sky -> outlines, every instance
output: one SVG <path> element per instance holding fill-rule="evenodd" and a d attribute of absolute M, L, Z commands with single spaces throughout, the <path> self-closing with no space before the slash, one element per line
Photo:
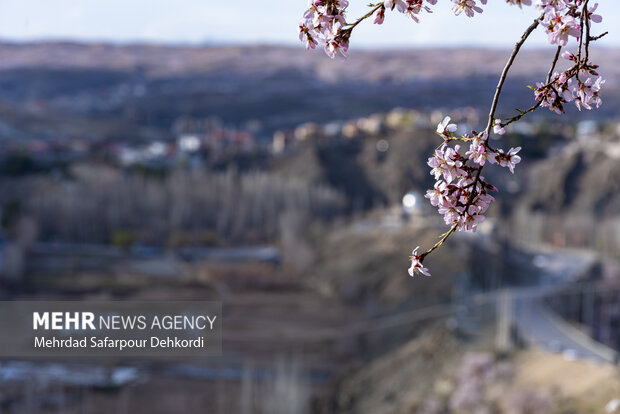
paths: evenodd
<path fill-rule="evenodd" d="M 123 43 L 140 42 L 182 44 L 297 44 L 296 25 L 307 5 L 307 0 L 99 0 L 0 0 L 0 40 L 22 41 L 45 40 L 107 41 Z M 512 46 L 523 31 L 537 15 L 535 8 L 509 6 L 502 0 L 490 0 L 483 14 L 475 17 L 455 16 L 450 13 L 450 0 L 439 0 L 432 14 L 424 14 L 421 24 L 417 24 L 396 12 L 388 13 L 384 26 L 373 25 L 370 21 L 359 26 L 350 42 L 359 48 L 460 46 L 465 45 L 505 48 Z M 594 34 L 607 29 L 612 32 L 598 43 L 610 47 L 620 47 L 620 29 L 613 31 L 611 22 L 620 21 L 620 0 L 600 0 L 599 10 L 604 19 L 603 23 L 594 27 Z M 350 0 L 349 19 L 361 15 L 367 8 L 368 0 Z M 527 42 L 535 47 L 546 45 L 544 33 L 537 33 Z"/>

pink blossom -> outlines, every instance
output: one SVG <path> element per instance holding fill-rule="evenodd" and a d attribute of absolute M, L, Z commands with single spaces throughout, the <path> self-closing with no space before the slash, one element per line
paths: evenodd
<path fill-rule="evenodd" d="M 594 5 L 588 8 L 587 17 L 587 18 L 593 22 L 597 23 L 601 23 L 602 22 L 602 18 L 599 14 L 594 14 L 598 6 L 598 3 L 595 3 Z"/>
<path fill-rule="evenodd" d="M 459 160 L 460 156 L 458 153 L 458 146 L 454 149 L 447 147 L 445 144 L 435 151 L 434 156 L 428 159 L 428 165 L 432 168 L 431 173 L 437 181 L 442 175 L 449 184 L 457 177 L 465 172 L 460 167 L 464 164 Z"/>
<path fill-rule="evenodd" d="M 519 8 L 522 8 L 522 5 L 530 6 L 532 5 L 532 1 L 530 0 L 506 0 L 508 3 L 519 6 Z"/>
<path fill-rule="evenodd" d="M 578 109 L 581 110 L 581 106 L 591 111 L 593 104 L 598 108 L 603 103 L 599 95 L 601 87 L 605 82 L 600 76 L 595 80 L 587 73 L 582 72 L 581 77 L 585 79 L 583 81 L 578 78 L 576 82 L 571 85 L 569 89 L 573 95 L 575 103 Z"/>
<path fill-rule="evenodd" d="M 333 57 L 331 58 L 337 57 L 342 59 L 346 58 L 346 53 L 349 46 L 348 42 L 348 38 L 341 36 L 340 34 L 342 27 L 340 23 L 338 23 L 332 26 L 332 30 L 328 34 L 327 39 L 325 45 L 325 50 L 328 56 Z"/>
<path fill-rule="evenodd" d="M 439 206 L 438 212 L 444 216 L 444 221 L 446 225 L 451 225 L 458 221 L 462 213 L 462 208 L 460 208 L 451 203 L 447 202 Z"/>
<path fill-rule="evenodd" d="M 306 44 L 306 48 L 309 49 L 315 49 L 318 44 L 310 32 L 309 28 L 303 23 L 300 23 L 298 30 L 300 40 Z"/>
<path fill-rule="evenodd" d="M 459 230 L 463 230 L 475 232 L 478 224 L 485 220 L 484 215 L 478 214 L 478 210 L 477 206 L 471 205 L 468 209 L 466 214 L 462 216 L 459 222 Z"/>
<path fill-rule="evenodd" d="M 516 165 L 521 161 L 521 156 L 516 155 L 521 149 L 521 147 L 517 147 L 515 148 L 511 148 L 508 153 L 504 153 L 502 149 L 498 150 L 498 154 L 496 154 L 496 160 L 499 165 L 503 167 L 508 167 L 511 173 L 514 173 L 514 169 Z"/>
<path fill-rule="evenodd" d="M 432 13 L 431 9 L 427 6 L 423 5 L 423 0 L 406 0 L 407 4 L 407 8 L 402 12 L 408 15 L 417 23 L 419 23 L 419 19 L 418 16 L 422 10 L 424 10 L 429 13 Z"/>
<path fill-rule="evenodd" d="M 578 20 L 569 14 L 562 13 L 561 9 L 551 7 L 546 9 L 541 24 L 545 28 L 548 35 L 549 43 L 564 46 L 568 43 L 568 37 L 571 36 L 578 40 L 581 35 L 581 27 L 579 24 Z"/>
<path fill-rule="evenodd" d="M 304 14 L 302 22 L 299 24 L 298 29 L 300 40 L 305 43 L 308 49 L 313 49 L 319 44 L 323 45 L 327 54 L 333 58 L 335 57 L 344 58 L 348 47 L 348 43 L 350 32 L 345 30 L 347 25 L 344 16 L 347 8 L 349 4 L 347 0 L 310 0 L 309 7 Z"/>
<path fill-rule="evenodd" d="M 457 129 L 457 125 L 453 123 L 449 123 L 451 119 L 449 116 L 446 116 L 441 123 L 438 124 L 436 131 L 438 134 L 445 135 L 449 135 L 449 133 L 454 133 Z"/>
<path fill-rule="evenodd" d="M 444 181 L 440 180 L 435 183 L 433 190 L 428 190 L 424 198 L 428 198 L 433 206 L 437 206 L 443 203 L 446 199 L 446 188 L 447 184 Z"/>
<path fill-rule="evenodd" d="M 479 7 L 477 6 L 475 0 L 452 0 L 454 4 L 452 9 L 455 15 L 460 15 L 463 11 L 467 17 L 474 17 L 475 12 L 480 13 L 484 11 Z M 483 2 L 484 5 L 487 2 Z"/>
<path fill-rule="evenodd" d="M 396 7 L 398 11 L 402 12 L 406 11 L 407 7 L 407 2 L 404 0 L 384 0 L 384 5 L 387 9 L 392 10 Z"/>
<path fill-rule="evenodd" d="M 494 123 L 494 133 L 500 135 L 504 135 L 506 131 L 502 124 L 500 119 L 496 119 Z"/>
<path fill-rule="evenodd" d="M 409 275 L 413 277 L 416 274 L 421 274 L 425 276 L 431 276 L 431 275 L 427 268 L 423 267 L 421 260 L 421 256 L 417 254 L 417 250 L 420 249 L 418 245 L 412 252 L 410 257 L 411 265 L 409 269 L 408 268 Z"/>
<path fill-rule="evenodd" d="M 477 165 L 483 166 L 489 158 L 489 154 L 486 148 L 485 140 L 487 136 L 485 132 L 479 136 L 475 136 L 472 140 L 469 150 L 466 154 L 470 160 L 474 161 Z"/>
<path fill-rule="evenodd" d="M 374 24 L 378 24 L 380 25 L 384 22 L 385 16 L 385 7 L 383 6 L 378 11 L 374 20 Z"/>
<path fill-rule="evenodd" d="M 564 51 L 561 56 L 565 59 L 568 60 L 574 61 L 576 60 L 576 56 L 574 54 L 569 51 Z"/>

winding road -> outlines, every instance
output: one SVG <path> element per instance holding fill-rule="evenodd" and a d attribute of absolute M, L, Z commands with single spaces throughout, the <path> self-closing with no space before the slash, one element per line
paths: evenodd
<path fill-rule="evenodd" d="M 616 351 L 594 340 L 552 312 L 543 302 L 544 297 L 558 292 L 563 289 L 576 283 L 583 274 L 595 260 L 595 256 L 588 252 L 572 251 L 554 251 L 536 256 L 537 263 L 543 272 L 543 282 L 540 286 L 523 288 L 513 290 L 511 295 L 512 321 L 520 336 L 528 343 L 539 346 L 554 352 L 562 352 L 566 359 L 584 359 L 595 362 L 615 363 L 617 357 Z"/>

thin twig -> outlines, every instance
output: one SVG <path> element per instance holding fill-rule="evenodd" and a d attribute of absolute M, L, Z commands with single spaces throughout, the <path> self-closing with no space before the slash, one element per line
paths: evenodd
<path fill-rule="evenodd" d="M 509 71 L 513 64 L 516 57 L 524 43 L 531 34 L 538 26 L 543 16 L 542 14 L 539 18 L 535 19 L 533 23 L 527 28 L 515 46 L 500 76 L 493 99 L 489 115 L 487 126 L 485 129 L 488 141 L 491 129 L 494 123 L 495 118 L 495 114 L 501 93 Z M 481 165 L 478 169 L 474 182 L 474 187 L 464 210 L 465 215 L 473 202 L 477 194 L 476 189 L 480 179 L 483 166 Z"/>
<path fill-rule="evenodd" d="M 588 11 L 588 4 L 589 0 L 585 0 L 582 11 L 584 16 L 585 16 L 585 29 L 586 27 L 585 36 L 585 61 L 586 65 L 588 64 L 589 60 L 589 45 L 591 40 L 590 31 L 590 20 L 587 15 Z M 583 25 L 582 27 L 582 34 L 583 32 Z"/>
<path fill-rule="evenodd" d="M 431 253 L 438 248 L 451 236 L 455 233 L 458 225 L 454 224 L 449 231 L 443 234 L 438 242 L 430 249 L 420 255 L 419 261 L 422 262 L 427 255 Z"/>
<path fill-rule="evenodd" d="M 602 34 L 597 36 L 589 37 L 589 41 L 596 41 L 609 34 L 609 32 L 607 31 L 603 33 Z"/>
<path fill-rule="evenodd" d="M 562 46 L 558 46 L 556 53 L 552 62 L 552 64 L 549 71 L 547 75 L 546 82 L 548 85 L 551 81 L 551 78 L 555 69 L 555 67 L 559 59 L 562 48 Z"/>
<path fill-rule="evenodd" d="M 350 32 L 358 25 L 363 21 L 368 18 L 370 17 L 377 11 L 381 8 L 384 7 L 384 2 L 381 2 L 373 6 L 371 4 L 372 9 L 364 15 L 356 20 L 355 22 L 351 23 L 347 23 L 348 27 L 346 27 L 346 31 Z"/>
<path fill-rule="evenodd" d="M 485 131 L 489 134 L 495 118 L 495 114 L 499 100 L 500 95 L 508 73 L 513 64 L 514 61 L 522 46 L 530 35 L 538 26 L 543 16 L 542 14 L 540 17 L 534 20 L 534 21 L 526 30 L 515 46 L 503 70 L 498 83 L 489 114 L 488 124 Z"/>
<path fill-rule="evenodd" d="M 542 103 L 542 100 L 538 100 L 536 104 L 524 111 L 519 111 L 519 114 L 502 122 L 502 126 L 504 127 L 514 122 L 518 121 L 525 115 L 534 111 L 539 108 Z M 558 46 L 552 64 L 548 73 L 544 87 L 548 87 L 552 82 L 551 78 L 553 74 L 554 70 L 559 58 L 561 52 L 562 46 Z"/>

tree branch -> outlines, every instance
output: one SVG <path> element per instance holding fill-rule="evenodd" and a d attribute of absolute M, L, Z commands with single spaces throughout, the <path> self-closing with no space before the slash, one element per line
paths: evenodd
<path fill-rule="evenodd" d="M 489 134 L 494 121 L 495 115 L 501 92 L 509 71 L 513 64 L 516 57 L 525 41 L 538 26 L 540 20 L 543 16 L 538 18 L 527 28 L 515 46 L 501 74 L 494 96 L 489 114 L 489 118 L 485 133 Z M 422 262 L 426 256 L 442 245 L 445 241 L 455 233 L 459 224 L 454 224 L 449 231 L 442 236 L 439 242 L 435 244 L 432 248 L 420 255 L 420 262 Z M 480 181 L 481 173 L 484 166 L 480 166 L 477 171 L 473 184 L 472 192 L 464 209 L 465 215 L 473 202 L 477 194 L 477 186 Z"/>
<path fill-rule="evenodd" d="M 539 18 L 535 19 L 533 23 L 528 27 L 516 44 L 504 68 L 500 77 L 492 103 L 489 115 L 488 123 L 485 131 L 489 134 L 495 118 L 495 114 L 499 100 L 500 95 L 508 73 L 514 61 L 522 46 L 530 35 L 538 26 L 543 16 L 542 14 Z"/>
<path fill-rule="evenodd" d="M 514 122 L 518 121 L 525 115 L 538 109 L 542 103 L 542 100 L 538 100 L 536 104 L 524 111 L 517 110 L 521 113 L 513 117 L 508 119 L 504 122 L 502 122 L 502 126 L 506 126 Z M 546 79 L 545 86 L 549 86 L 552 83 L 551 78 L 553 74 L 554 70 L 559 58 L 561 52 L 562 46 L 558 46 L 551 66 Z"/>

